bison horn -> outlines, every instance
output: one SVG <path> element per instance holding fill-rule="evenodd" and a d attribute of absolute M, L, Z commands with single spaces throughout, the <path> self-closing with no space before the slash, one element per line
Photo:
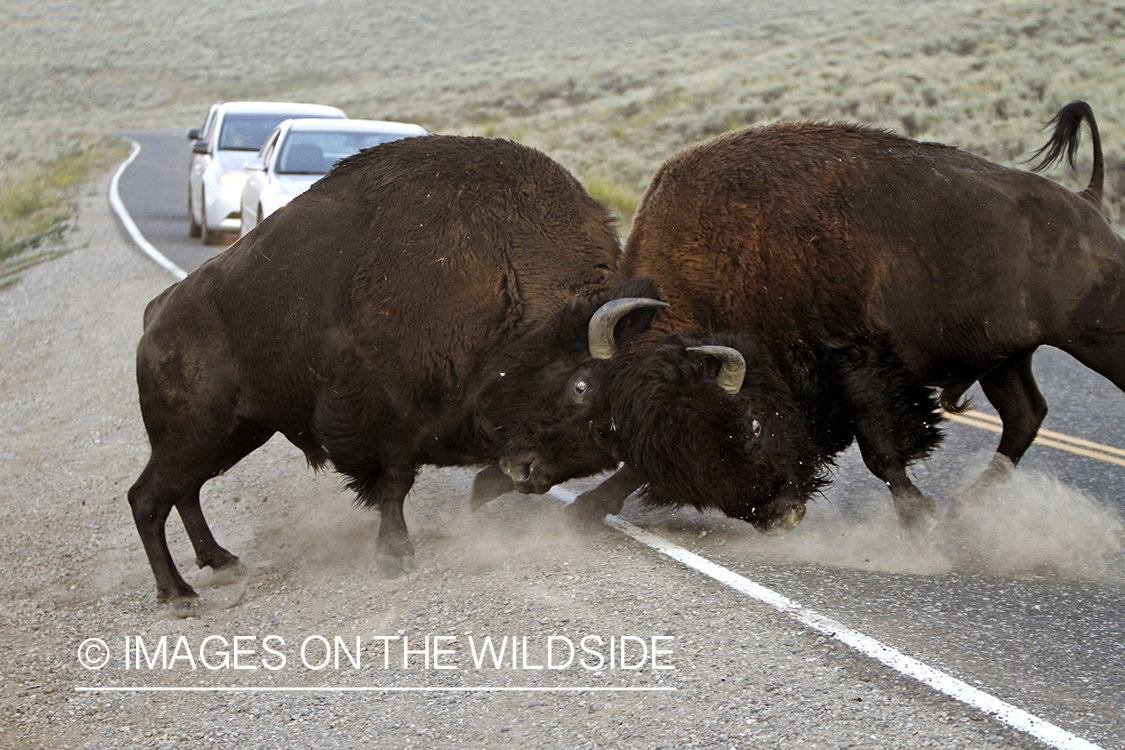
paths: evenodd
<path fill-rule="evenodd" d="M 626 315 L 635 310 L 645 308 L 666 307 L 667 303 L 653 298 L 637 297 L 614 299 L 602 305 L 591 318 L 588 327 L 588 344 L 590 355 L 596 359 L 610 359 L 617 351 L 614 333 L 617 322 Z"/>
<path fill-rule="evenodd" d="M 737 350 L 730 347 L 710 345 L 706 346 L 688 347 L 687 351 L 704 353 L 716 357 L 723 363 L 716 379 L 719 386 L 729 393 L 736 394 L 740 391 L 746 372 L 746 364 L 743 355 Z"/>

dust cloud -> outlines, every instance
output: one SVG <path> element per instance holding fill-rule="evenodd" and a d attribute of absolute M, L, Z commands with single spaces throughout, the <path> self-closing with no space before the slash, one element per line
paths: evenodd
<path fill-rule="evenodd" d="M 622 516 L 705 556 L 750 562 L 808 564 L 913 575 L 938 575 L 954 572 L 1019 577 L 1041 576 L 1083 580 L 1125 580 L 1125 523 L 1116 509 L 1040 470 L 1016 469 L 1007 480 L 974 497 L 964 493 L 955 515 L 948 500 L 938 501 L 941 518 L 923 539 L 912 538 L 899 528 L 888 491 L 873 482 L 843 500 L 833 488 L 809 503 L 807 517 L 799 527 L 785 536 L 763 536 L 747 524 L 710 511 L 645 509 L 636 497 L 629 499 Z M 603 525 L 575 526 L 561 511 L 561 503 L 550 496 L 504 495 L 475 512 L 468 511 L 468 496 L 473 470 L 424 468 L 404 507 L 419 568 L 433 573 L 476 575 L 505 568 L 509 561 L 536 559 L 547 565 L 580 561 L 593 554 L 612 554 L 618 533 Z M 287 494 L 274 487 L 270 504 L 280 511 L 265 521 L 258 513 L 252 542 L 241 549 L 256 575 L 291 579 L 295 585 L 336 586 L 344 578 L 377 576 L 376 552 L 379 512 L 356 506 L 339 476 L 330 474 Z M 967 487 L 978 477 L 990 453 L 960 469 L 962 480 L 948 485 Z M 188 577 L 193 584 L 212 585 L 206 570 Z M 594 478 L 571 490 L 579 491 L 598 482 Z"/>
<path fill-rule="evenodd" d="M 508 561 L 534 559 L 561 563 L 578 556 L 591 535 L 575 528 L 560 511 L 560 503 L 548 496 L 504 495 L 473 513 L 469 507 L 469 490 L 475 470 L 427 467 L 422 470 L 403 506 L 418 569 L 441 574 L 455 573 L 476 574 L 503 568 Z M 376 567 L 379 511 L 357 506 L 339 474 L 318 477 L 316 494 L 294 498 L 282 512 L 258 528 L 253 543 L 255 573 L 271 572 L 294 580 L 297 585 L 320 587 L 335 585 L 344 577 L 380 577 Z M 605 527 L 594 535 L 615 533 Z"/>
<path fill-rule="evenodd" d="M 1017 577 L 1043 576 L 1085 580 L 1125 580 L 1125 524 L 1117 510 L 1046 473 L 1030 469 L 1015 469 L 1007 479 L 980 491 L 962 490 L 955 513 L 949 501 L 939 502 L 940 521 L 921 539 L 911 538 L 898 527 L 889 494 L 881 486 L 841 507 L 829 497 L 810 502 L 808 515 L 802 525 L 785 537 L 746 537 L 744 544 L 754 556 L 776 562 L 787 561 L 919 575 L 961 572 Z M 986 455 L 966 469 L 963 485 L 968 487 L 988 461 Z"/>

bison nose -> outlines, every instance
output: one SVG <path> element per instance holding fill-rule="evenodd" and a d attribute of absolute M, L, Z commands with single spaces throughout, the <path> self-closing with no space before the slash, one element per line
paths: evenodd
<path fill-rule="evenodd" d="M 805 502 L 801 499 L 790 496 L 778 496 L 767 506 L 758 510 L 754 517 L 747 519 L 761 532 L 768 535 L 780 535 L 792 530 L 803 520 L 806 510 Z"/>

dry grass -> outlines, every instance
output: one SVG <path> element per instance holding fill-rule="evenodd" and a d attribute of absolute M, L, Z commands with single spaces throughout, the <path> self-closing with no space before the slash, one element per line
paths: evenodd
<path fill-rule="evenodd" d="M 736 128 L 783 118 L 844 118 L 893 129 L 920 139 L 942 141 L 1016 167 L 1046 139 L 1038 127 L 1066 102 L 1083 97 L 1092 104 L 1099 119 L 1108 166 L 1107 202 L 1111 217 L 1120 221 L 1125 182 L 1125 84 L 1118 72 L 1125 62 L 1125 3 L 1100 0 L 972 0 L 842 12 L 819 18 L 766 23 L 598 49 L 555 52 L 469 64 L 412 75 L 362 75 L 350 70 L 333 79 L 326 71 L 302 67 L 299 76 L 239 71 L 240 82 L 213 64 L 174 82 L 168 70 L 92 65 L 65 87 L 87 124 L 50 117 L 30 106 L 13 128 L 15 139 L 0 167 L 4 174 L 87 128 L 195 125 L 213 99 L 246 96 L 315 100 L 344 107 L 351 116 L 415 121 L 433 131 L 510 137 L 538 147 L 562 162 L 628 219 L 655 168 L 681 146 Z M 1052 176 L 1077 188 L 1088 178 L 1088 146 L 1075 178 L 1058 169 Z M 149 36 L 176 33 L 175 23 L 147 27 Z"/>
<path fill-rule="evenodd" d="M 1099 119 L 1106 159 L 1110 215 L 1120 221 L 1125 183 L 1125 86 L 1118 72 L 1125 61 L 1125 4 L 1111 5 L 1098 1 L 1010 0 L 1006 2 L 958 2 L 927 5 L 904 11 L 839 14 L 817 21 L 773 23 L 635 45 L 592 59 L 579 54 L 555 54 L 518 64 L 488 63 L 401 82 L 409 90 L 427 92 L 407 109 L 407 93 L 381 84 L 378 95 L 356 95 L 343 106 L 363 114 L 400 108 L 409 117 L 438 129 L 515 137 L 543 149 L 587 180 L 613 184 L 612 193 L 639 196 L 658 164 L 683 145 L 741 127 L 786 118 L 847 119 L 892 129 L 919 139 L 946 142 L 1016 167 L 1047 138 L 1039 129 L 1064 103 L 1081 98 L 1091 102 Z M 1090 150 L 1086 147 L 1076 178 L 1057 171 L 1055 178 L 1077 187 L 1086 183 Z"/>
<path fill-rule="evenodd" d="M 106 171 L 126 157 L 128 151 L 120 140 L 104 137 L 87 136 L 74 139 L 61 149 L 54 149 L 52 157 L 42 160 L 24 159 L 17 162 L 17 168 L 5 170 L 0 186 L 0 289 L 14 282 L 21 271 L 33 265 L 56 257 L 64 251 L 59 246 L 77 209 L 75 199 L 78 188 L 88 180 Z"/>

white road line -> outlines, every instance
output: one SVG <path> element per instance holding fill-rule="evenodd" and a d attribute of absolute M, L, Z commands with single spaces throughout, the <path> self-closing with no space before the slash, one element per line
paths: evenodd
<path fill-rule="evenodd" d="M 947 696 L 994 717 L 1005 724 L 1060 750 L 1104 750 L 1099 746 L 1090 742 L 903 653 L 821 614 L 809 609 L 774 591 L 615 516 L 609 516 L 605 523 L 638 541 L 725 585 L 777 609 L 810 628 L 830 637 L 908 677 L 915 679 Z M 575 495 L 564 488 L 556 487 L 549 493 L 566 503 L 574 502 Z"/>
<path fill-rule="evenodd" d="M 118 168 L 112 178 L 109 190 L 109 202 L 114 211 L 135 243 L 148 255 L 163 267 L 171 272 L 179 281 L 187 276 L 187 272 L 169 259 L 147 240 L 136 225 L 121 199 L 119 192 L 119 184 L 120 178 L 124 171 L 135 159 L 141 150 L 141 146 L 136 140 L 126 139 L 133 147 L 132 153 Z"/>
<path fill-rule="evenodd" d="M 440 692 L 486 693 L 497 692 L 564 693 L 607 692 L 676 692 L 676 687 L 619 687 L 597 686 L 555 687 L 397 687 L 371 686 L 345 687 L 324 686 L 306 687 L 244 686 L 193 687 L 177 686 L 162 687 L 128 686 L 98 686 L 94 687 L 75 687 L 75 692 L 103 693 L 122 692 L 185 692 L 208 693 L 230 692 L 253 693 L 322 693 L 375 692 L 417 692 L 421 693 Z"/>

